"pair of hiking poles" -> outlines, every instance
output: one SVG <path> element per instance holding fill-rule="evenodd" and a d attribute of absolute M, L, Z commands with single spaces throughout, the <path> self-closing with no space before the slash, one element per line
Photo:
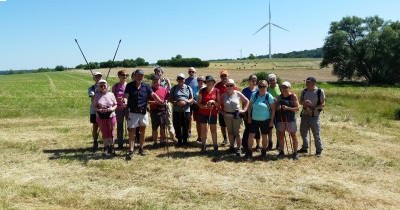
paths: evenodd
<path fill-rule="evenodd" d="M 75 39 L 75 41 L 85 61 L 87 65 L 87 69 L 88 67 L 91 73 L 93 77 L 94 75 L 94 74 L 82 50 L 79 44 L 77 39 Z M 118 45 L 115 52 L 112 62 L 110 66 L 105 80 L 107 80 L 112 67 L 113 67 L 115 59 L 116 56 L 119 49 L 120 44 L 121 42 L 121 38 L 118 43 Z"/>
<path fill-rule="evenodd" d="M 286 115 L 285 117 L 285 122 L 284 139 L 286 146 L 287 152 L 289 155 L 288 143 L 286 137 L 286 129 L 288 129 L 288 120 Z M 309 128 L 308 130 L 309 140 L 308 138 L 309 144 L 309 154 L 311 157 L 312 149 L 312 141 L 311 128 Z M 288 134 L 291 148 L 292 154 L 295 152 L 294 149 L 293 143 L 290 132 L 288 130 Z M 281 121 L 283 121 L 282 116 L 281 114 Z"/>
<path fill-rule="evenodd" d="M 290 143 L 292 154 L 294 153 L 293 141 L 292 140 L 291 135 L 288 128 L 288 120 L 286 115 L 285 118 L 285 122 L 284 120 L 285 125 L 284 136 L 284 141 L 286 145 L 287 154 L 289 154 L 289 151 L 288 142 L 286 138 L 286 130 L 288 130 L 288 134 L 290 142 Z M 282 113 L 280 116 L 282 118 L 280 119 L 282 123 L 283 120 L 282 117 Z M 283 144 L 282 146 L 284 146 Z"/>

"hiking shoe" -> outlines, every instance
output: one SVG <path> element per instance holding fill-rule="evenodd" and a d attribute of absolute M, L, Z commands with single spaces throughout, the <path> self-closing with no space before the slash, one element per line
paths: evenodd
<path fill-rule="evenodd" d="M 256 152 L 261 152 L 261 147 L 258 145 L 256 145 Z"/>
<path fill-rule="evenodd" d="M 268 143 L 267 151 L 272 151 L 273 145 L 273 143 L 271 142 Z"/>
<path fill-rule="evenodd" d="M 283 159 L 284 157 L 284 152 L 283 151 L 279 151 L 279 154 L 277 155 L 277 159 Z M 296 152 L 296 154 L 297 154 L 297 153 Z"/>
<path fill-rule="evenodd" d="M 126 155 L 125 160 L 131 160 L 133 156 L 133 151 L 128 151 Z"/>
<path fill-rule="evenodd" d="M 321 157 L 321 151 L 317 151 L 316 154 L 317 157 Z"/>
<path fill-rule="evenodd" d="M 167 145 L 167 141 L 165 140 L 163 141 L 161 141 L 160 144 L 161 147 L 165 147 Z"/>
<path fill-rule="evenodd" d="M 303 148 L 302 148 L 296 152 L 300 153 L 308 153 L 308 150 Z"/>
<path fill-rule="evenodd" d="M 235 155 L 239 157 L 241 156 L 241 149 L 239 147 L 236 151 Z"/>
<path fill-rule="evenodd" d="M 253 151 L 247 151 L 244 157 L 244 159 L 251 159 L 253 157 L 252 152 Z"/>
<path fill-rule="evenodd" d="M 98 141 L 96 140 L 93 141 L 92 151 L 95 152 L 98 150 Z"/>
<path fill-rule="evenodd" d="M 292 157 L 294 160 L 298 160 L 299 158 L 299 157 L 298 153 L 293 153 Z"/>
<path fill-rule="evenodd" d="M 227 139 L 224 139 L 222 143 L 220 143 L 222 144 L 220 145 L 224 147 L 227 143 Z"/>
<path fill-rule="evenodd" d="M 228 150 L 227 151 L 228 153 L 232 153 L 236 152 L 235 148 L 231 146 L 230 146 Z"/>
<path fill-rule="evenodd" d="M 154 142 L 153 144 L 153 148 L 157 148 L 158 144 L 157 146 L 157 142 Z"/>
<path fill-rule="evenodd" d="M 138 153 L 142 156 L 146 156 L 147 154 L 147 153 L 143 148 L 139 148 L 139 152 Z"/>
<path fill-rule="evenodd" d="M 261 152 L 261 157 L 267 157 L 267 150 L 264 150 L 264 148 Z"/>
<path fill-rule="evenodd" d="M 218 146 L 214 146 L 214 155 L 219 155 Z"/>
<path fill-rule="evenodd" d="M 115 155 L 115 152 L 114 145 L 112 145 L 108 147 L 108 153 L 111 155 Z"/>
<path fill-rule="evenodd" d="M 183 143 L 179 141 L 178 141 L 175 146 L 178 147 L 182 147 L 183 145 Z"/>
<path fill-rule="evenodd" d="M 202 145 L 201 146 L 201 152 L 204 153 L 206 152 L 206 145 L 204 144 Z"/>
<path fill-rule="evenodd" d="M 123 144 L 118 144 L 117 150 L 122 150 L 123 148 Z"/>
<path fill-rule="evenodd" d="M 202 143 L 201 138 L 197 138 L 196 142 L 201 144 Z"/>
<path fill-rule="evenodd" d="M 192 135 L 191 132 L 188 132 L 188 137 L 189 139 Z"/>

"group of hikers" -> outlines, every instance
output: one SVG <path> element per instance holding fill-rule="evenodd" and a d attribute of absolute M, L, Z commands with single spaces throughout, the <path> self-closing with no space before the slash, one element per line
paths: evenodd
<path fill-rule="evenodd" d="M 129 145 L 127 149 L 126 160 L 131 160 L 134 153 L 135 141 L 139 145 L 138 152 L 141 156 L 148 153 L 144 150 L 145 130 L 149 123 L 149 111 L 152 128 L 152 138 L 154 146 L 158 145 L 157 141 L 160 133 L 160 146 L 167 146 L 169 138 L 176 143 L 176 147 L 188 146 L 189 139 L 192 135 L 192 121 L 196 122 L 197 139 L 201 152 L 206 152 L 208 128 L 210 130 L 214 153 L 218 156 L 219 152 L 217 137 L 217 120 L 221 131 L 223 138 L 221 146 L 229 145 L 229 152 L 248 159 L 252 157 L 254 151 L 261 152 L 261 157 L 266 157 L 269 150 L 278 149 L 277 159 L 285 157 L 284 146 L 289 156 L 289 145 L 291 146 L 292 156 L 295 160 L 299 158 L 299 153 L 307 153 L 311 144 L 311 131 L 314 138 L 316 156 L 321 156 L 323 148 L 320 136 L 320 113 L 325 105 L 325 96 L 324 91 L 316 86 L 317 80 L 313 77 L 309 77 L 305 80 L 306 88 L 300 93 L 300 98 L 291 91 L 291 82 L 285 81 L 278 85 L 276 74 L 269 74 L 267 80 L 259 80 L 255 74 L 248 76 L 248 86 L 240 91 L 234 80 L 230 78 L 227 70 L 221 70 L 219 83 L 210 75 L 196 77 L 196 69 L 191 66 L 188 70 L 188 78 L 181 72 L 176 77 L 176 85 L 172 86 L 171 81 L 163 76 L 164 70 L 160 67 L 155 67 L 151 85 L 144 83 L 144 70 L 138 69 L 131 74 L 131 81 L 127 82 L 129 75 L 125 70 L 118 71 L 118 81 L 111 88 L 100 72 L 94 72 L 93 77 L 95 84 L 89 88 L 88 93 L 91 99 L 90 114 L 90 120 L 92 124 L 93 148 L 95 152 L 98 148 L 99 129 L 101 131 L 105 155 L 114 155 L 114 131 L 117 127 L 117 149 L 123 149 L 125 127 L 129 134 Z M 303 142 L 302 147 L 298 150 L 296 115 L 302 105 L 300 125 L 300 132 Z M 273 147 L 272 133 L 275 126 L 276 137 L 276 148 Z M 245 128 L 241 134 L 242 122 Z M 285 131 L 290 134 L 286 140 Z M 254 138 L 257 144 L 253 149 Z"/>

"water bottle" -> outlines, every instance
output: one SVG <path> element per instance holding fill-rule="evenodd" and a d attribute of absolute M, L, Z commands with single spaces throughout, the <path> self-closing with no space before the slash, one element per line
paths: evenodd
<path fill-rule="evenodd" d="M 237 108 L 234 113 L 234 119 L 238 119 L 239 117 L 239 111 Z"/>

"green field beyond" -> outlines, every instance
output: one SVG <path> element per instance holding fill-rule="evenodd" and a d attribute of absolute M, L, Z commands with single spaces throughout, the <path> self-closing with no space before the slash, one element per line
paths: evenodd
<path fill-rule="evenodd" d="M 221 148 L 222 155 L 215 159 L 212 153 L 202 154 L 194 142 L 197 136 L 193 126 L 192 148 L 179 148 L 169 147 L 169 158 L 164 148 L 152 149 L 152 141 L 145 144 L 150 155 L 142 157 L 136 154 L 131 162 L 124 161 L 124 151 L 118 151 L 115 158 L 107 159 L 99 152 L 92 154 L 87 89 L 92 83 L 89 73 L 73 72 L 42 73 L 0 76 L 0 186 L 0 209 L 217 209 L 400 209 L 400 122 L 394 120 L 394 111 L 400 109 L 400 87 L 369 87 L 353 84 L 323 83 L 319 86 L 325 89 L 327 97 L 327 106 L 321 117 L 322 125 L 322 138 L 325 148 L 322 158 L 302 154 L 297 162 L 290 159 L 277 160 L 256 158 L 252 161 L 245 161 L 224 151 L 228 148 Z M 326 71 L 318 70 L 318 62 L 311 60 L 300 65 L 287 62 L 276 63 L 256 64 L 221 62 L 213 62 L 208 70 L 227 68 L 235 72 L 241 72 L 240 77 L 235 74 L 235 80 L 246 78 L 254 67 L 255 72 L 262 69 L 276 70 L 280 76 L 302 71 L 298 78 L 306 78 L 304 71 L 309 70 L 318 78 L 319 73 L 326 75 Z M 303 85 L 297 82 L 292 90 L 299 95 Z M 174 69 L 167 74 L 175 75 L 184 69 Z M 268 156 L 273 157 L 278 153 L 272 150 Z M 150 136 L 150 126 L 145 136 Z M 111 83 L 116 81 L 112 76 Z"/>

